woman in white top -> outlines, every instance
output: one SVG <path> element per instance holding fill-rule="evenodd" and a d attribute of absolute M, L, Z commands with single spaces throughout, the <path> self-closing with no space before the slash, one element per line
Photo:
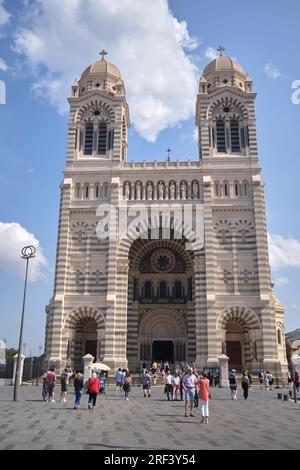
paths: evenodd
<path fill-rule="evenodd" d="M 172 376 L 172 386 L 173 384 L 172 396 L 173 400 L 178 400 L 178 393 L 180 390 L 180 379 L 179 372 L 176 372 L 174 376 Z"/>

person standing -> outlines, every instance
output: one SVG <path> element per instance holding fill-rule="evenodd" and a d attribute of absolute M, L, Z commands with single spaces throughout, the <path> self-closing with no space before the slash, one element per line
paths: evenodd
<path fill-rule="evenodd" d="M 158 365 L 156 361 L 154 360 L 152 364 L 152 373 L 154 376 L 157 372 Z"/>
<path fill-rule="evenodd" d="M 172 377 L 170 371 L 169 371 L 165 373 L 164 380 L 165 387 L 164 392 L 165 393 L 167 394 L 167 400 L 170 401 L 170 395 L 172 398 Z"/>
<path fill-rule="evenodd" d="M 117 396 L 119 391 L 121 396 L 122 395 L 122 391 L 124 375 L 126 375 L 122 372 L 121 368 L 119 368 L 115 375 L 116 387 L 115 395 Z"/>
<path fill-rule="evenodd" d="M 185 417 L 189 416 L 188 415 L 188 408 L 190 405 L 190 416 L 192 417 L 194 416 L 193 411 L 193 405 L 195 397 L 195 388 L 198 380 L 197 379 L 193 372 L 193 368 L 189 367 L 188 372 L 184 375 L 182 380 L 183 386 L 185 393 Z"/>
<path fill-rule="evenodd" d="M 261 370 L 260 371 L 258 374 L 258 376 L 260 384 L 260 388 L 263 388 L 264 380 L 264 372 L 265 371 Z"/>
<path fill-rule="evenodd" d="M 144 398 L 147 397 L 149 398 L 151 396 L 150 391 L 151 382 L 151 378 L 147 370 L 144 370 L 144 371 L 141 378 L 141 382 L 143 389 L 144 394 Z"/>
<path fill-rule="evenodd" d="M 62 402 L 66 402 L 67 400 L 66 401 L 67 390 L 68 392 L 69 379 L 72 374 L 68 368 L 66 368 L 62 371 L 61 376 L 61 394 L 60 401 Z"/>
<path fill-rule="evenodd" d="M 267 389 L 272 390 L 273 386 L 272 388 L 273 384 L 273 378 L 272 374 L 268 371 L 266 373 L 266 377 L 268 381 L 269 387 L 269 388 Z"/>
<path fill-rule="evenodd" d="M 89 395 L 88 408 L 89 410 L 93 410 L 96 405 L 97 397 L 99 393 L 101 385 L 96 373 L 93 373 L 91 377 L 88 380 L 86 386 L 87 392 Z"/>
<path fill-rule="evenodd" d="M 100 374 L 99 378 L 100 384 L 100 392 L 101 394 L 105 394 L 106 393 L 107 379 L 107 371 L 101 371 Z"/>
<path fill-rule="evenodd" d="M 83 379 L 83 375 L 81 373 L 77 372 L 74 379 L 75 400 L 75 402 L 74 409 L 79 410 L 82 393 L 82 391 L 84 387 Z"/>
<path fill-rule="evenodd" d="M 244 399 L 247 399 L 248 397 L 248 393 L 250 386 L 250 381 L 248 376 L 246 372 L 244 372 L 242 376 L 241 383 L 243 390 L 244 395 Z"/>
<path fill-rule="evenodd" d="M 269 390 L 269 384 L 270 386 L 269 380 L 270 376 L 269 375 L 269 371 L 266 371 L 264 374 L 264 381 L 265 389 L 268 390 Z"/>
<path fill-rule="evenodd" d="M 46 375 L 47 393 L 47 401 L 55 402 L 54 397 L 54 390 L 56 382 L 56 375 L 53 368 L 50 368 Z"/>
<path fill-rule="evenodd" d="M 172 389 L 173 400 L 178 400 L 178 393 L 180 390 L 180 376 L 178 370 L 172 377 L 172 381 L 173 391 Z"/>
<path fill-rule="evenodd" d="M 129 371 L 127 371 L 123 380 L 123 389 L 125 394 L 125 398 L 128 402 L 129 401 L 129 397 L 128 396 L 131 389 L 132 380 L 131 375 Z"/>
<path fill-rule="evenodd" d="M 209 380 L 206 372 L 204 372 L 200 378 L 198 382 L 198 395 L 200 400 L 201 408 L 201 414 L 202 418 L 201 423 L 208 424 L 209 412 L 209 401 L 210 397 L 209 388 Z"/>
<path fill-rule="evenodd" d="M 236 370 L 234 369 L 233 368 L 229 375 L 228 380 L 229 378 L 229 384 L 231 392 L 231 399 L 233 400 L 237 400 L 237 381 Z"/>

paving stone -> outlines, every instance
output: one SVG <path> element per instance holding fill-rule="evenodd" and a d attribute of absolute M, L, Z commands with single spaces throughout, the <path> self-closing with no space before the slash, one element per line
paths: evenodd
<path fill-rule="evenodd" d="M 161 450 L 208 449 L 299 449 L 299 440 L 295 433 L 295 429 L 299 421 L 300 406 L 292 401 L 286 402 L 277 400 L 277 391 L 251 390 L 248 400 L 231 401 L 229 390 L 213 389 L 213 398 L 210 403 L 210 425 L 200 424 L 200 408 L 194 409 L 195 417 L 184 418 L 184 403 L 180 401 L 176 402 L 168 402 L 164 396 L 162 387 L 152 387 L 152 398 L 143 400 L 142 391 L 138 386 L 133 388 L 129 402 L 114 396 L 114 390 L 110 389 L 105 397 L 100 396 L 95 411 L 87 410 L 87 397 L 83 395 L 81 411 L 73 410 L 74 395 L 69 393 L 67 403 L 46 403 L 40 400 L 41 387 L 20 387 L 19 402 L 12 402 L 12 387 L 0 387 L 0 420 L 1 424 L 0 449 L 14 450 L 19 449 L 79 449 L 91 450 L 136 449 Z"/>

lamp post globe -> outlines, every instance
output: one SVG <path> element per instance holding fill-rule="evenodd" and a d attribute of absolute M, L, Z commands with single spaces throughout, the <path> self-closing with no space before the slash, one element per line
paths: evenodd
<path fill-rule="evenodd" d="M 20 379 L 21 363 L 22 350 L 23 334 L 24 319 L 25 307 L 26 294 L 27 284 L 28 273 L 29 261 L 30 259 L 35 257 L 36 250 L 34 246 L 30 245 L 31 246 L 26 246 L 21 250 L 22 258 L 26 260 L 26 265 L 25 278 L 23 298 L 21 321 L 19 339 L 18 354 L 16 367 L 16 371 L 14 379 L 14 393 L 13 400 L 17 402 L 18 396 L 18 387 Z"/>

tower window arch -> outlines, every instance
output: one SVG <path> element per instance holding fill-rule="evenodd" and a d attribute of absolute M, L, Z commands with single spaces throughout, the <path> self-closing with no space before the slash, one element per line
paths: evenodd
<path fill-rule="evenodd" d="M 220 119 L 216 121 L 216 133 L 217 147 L 217 151 L 220 152 L 225 153 L 226 151 L 226 145 L 225 128 L 225 124 L 224 120 Z"/>
<path fill-rule="evenodd" d="M 175 281 L 175 299 L 181 299 L 182 297 L 183 292 L 182 291 L 182 283 L 179 281 Z"/>
<path fill-rule="evenodd" d="M 80 188 L 81 188 L 80 184 L 76 184 L 75 191 L 75 197 L 78 199 L 80 199 Z"/>
<path fill-rule="evenodd" d="M 151 299 L 152 295 L 152 285 L 151 281 L 146 281 L 144 285 L 144 295 L 145 299 Z"/>
<path fill-rule="evenodd" d="M 234 119 L 232 119 L 230 123 L 231 143 L 231 149 L 233 153 L 239 153 L 241 152 L 240 133 L 240 129 L 238 120 Z"/>
<path fill-rule="evenodd" d="M 281 332 L 279 328 L 277 331 L 277 341 L 280 346 L 282 343 Z"/>
<path fill-rule="evenodd" d="M 107 125 L 105 122 L 101 122 L 99 125 L 98 134 L 98 154 L 100 154 L 101 155 L 106 154 L 107 148 Z"/>
<path fill-rule="evenodd" d="M 86 124 L 85 131 L 84 150 L 84 154 L 87 155 L 92 155 L 93 151 L 93 133 L 94 135 L 93 124 L 90 122 Z"/>
<path fill-rule="evenodd" d="M 159 294 L 160 299 L 166 299 L 167 297 L 167 283 L 165 281 L 161 281 L 159 285 L 159 290 L 160 296 Z"/>
<path fill-rule="evenodd" d="M 99 188 L 100 190 L 98 182 L 95 186 L 95 198 L 98 199 L 99 197 Z"/>

